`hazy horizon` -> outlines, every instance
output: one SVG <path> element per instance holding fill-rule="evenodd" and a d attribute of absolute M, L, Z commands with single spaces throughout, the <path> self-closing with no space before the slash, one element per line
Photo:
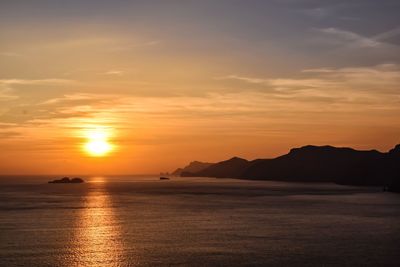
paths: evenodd
<path fill-rule="evenodd" d="M 9 1 L 0 2 L 0 174 L 136 174 L 172 171 L 194 160 L 216 162 L 236 156 L 248 159 L 275 157 L 287 153 L 290 148 L 306 145 L 331 145 L 365 150 L 374 149 L 385 152 L 400 142 L 400 25 L 398 1 L 324 1 L 308 0 L 240 1 L 236 0 L 208 1 Z"/>
<path fill-rule="evenodd" d="M 187 162 L 180 166 L 176 166 L 176 167 L 170 170 L 161 170 L 151 173 L 111 173 L 103 172 L 102 170 L 98 170 L 89 172 L 79 172 L 81 173 L 74 172 L 52 173 L 51 172 L 45 173 L 16 173 L 4 174 L 0 173 L 0 177 L 7 177 L 19 176 L 27 178 L 29 177 L 44 176 L 61 176 L 59 177 L 68 176 L 75 176 L 96 177 L 129 177 L 133 178 L 135 177 L 152 176 L 156 176 L 160 174 L 171 175 L 176 170 L 181 168 L 186 167 L 192 162 L 198 162 L 197 158 Z M 273 157 L 265 158 L 267 157 L 250 158 L 246 158 L 246 160 L 251 161 L 261 159 L 274 159 L 287 154 L 291 151 L 287 151 L 286 153 Z M 227 158 L 222 159 L 214 162 L 207 162 L 210 163 L 216 163 L 237 157 L 234 155 Z M 360 151 L 370 151 L 375 150 L 381 153 L 387 153 L 391 150 L 385 151 L 381 151 L 374 149 L 370 149 L 368 150 L 357 150 Z M 400 144 L 396 144 L 396 146 L 400 145 Z M 337 148 L 343 148 L 342 146 Z M 306 147 L 305 145 L 301 147 Z M 392 149 L 395 147 L 393 145 Z"/>

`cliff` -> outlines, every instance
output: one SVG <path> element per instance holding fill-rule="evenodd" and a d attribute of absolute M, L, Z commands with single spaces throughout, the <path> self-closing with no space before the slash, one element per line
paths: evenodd
<path fill-rule="evenodd" d="M 210 165 L 198 171 L 183 169 L 180 176 L 190 177 L 195 176 L 201 177 L 236 178 L 262 180 L 273 180 L 299 182 L 332 182 L 340 184 L 373 186 L 392 185 L 392 188 L 396 188 L 400 180 L 400 144 L 385 154 L 376 150 L 361 151 L 350 148 L 327 146 L 315 146 L 310 145 L 297 148 L 291 149 L 289 153 L 272 159 L 258 159 L 250 161 L 236 157 Z"/>

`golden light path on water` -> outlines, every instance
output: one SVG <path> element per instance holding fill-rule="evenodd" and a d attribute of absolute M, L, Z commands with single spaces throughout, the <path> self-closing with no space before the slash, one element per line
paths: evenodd
<path fill-rule="evenodd" d="M 120 266 L 124 261 L 124 251 L 123 236 L 121 232 L 121 225 L 115 213 L 112 200 L 106 189 L 106 183 L 101 177 L 97 177 L 94 183 L 91 184 L 87 194 L 83 199 L 84 206 L 79 213 L 77 223 L 73 237 L 73 242 L 75 245 L 73 251 L 73 256 L 67 266 Z"/>

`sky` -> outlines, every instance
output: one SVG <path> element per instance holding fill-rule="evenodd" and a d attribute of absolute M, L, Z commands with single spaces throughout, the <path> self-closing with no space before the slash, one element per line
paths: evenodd
<path fill-rule="evenodd" d="M 0 6 L 0 174 L 139 174 L 172 171 L 194 160 L 216 162 L 237 156 L 249 159 L 274 157 L 288 152 L 290 148 L 309 144 L 343 146 L 361 149 L 387 151 L 400 141 L 400 15 L 400 2 L 396 0 L 317 1 L 313 0 L 202 0 L 116 1 L 62 0 L 1 0 Z M 101 157 L 92 155 L 85 149 L 90 131 L 100 131 L 112 147 L 110 152 Z"/>

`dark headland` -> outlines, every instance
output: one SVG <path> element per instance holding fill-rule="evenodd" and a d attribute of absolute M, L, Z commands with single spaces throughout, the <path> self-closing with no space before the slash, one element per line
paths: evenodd
<path fill-rule="evenodd" d="M 183 177 L 205 177 L 228 178 L 236 178 L 254 180 L 273 180 L 291 182 L 331 182 L 346 185 L 369 186 L 383 186 L 386 190 L 400 192 L 400 144 L 389 151 L 384 153 L 376 150 L 361 151 L 350 148 L 327 146 L 314 146 L 310 145 L 291 149 L 289 153 L 272 159 L 262 159 L 248 160 L 236 157 L 223 161 L 212 164 L 206 163 L 196 162 L 197 170 L 193 171 L 191 167 L 192 163 L 185 167 L 173 172 Z"/>
<path fill-rule="evenodd" d="M 47 183 L 74 183 L 72 184 L 80 183 L 84 183 L 84 180 L 80 178 L 76 177 L 71 179 L 68 177 L 63 177 L 63 178 L 50 181 Z"/>
<path fill-rule="evenodd" d="M 182 173 L 185 172 L 195 173 L 200 171 L 214 164 L 212 163 L 208 163 L 196 161 L 192 161 L 194 162 L 190 162 L 189 165 L 188 165 L 183 168 L 179 168 L 177 169 L 173 172 L 170 174 L 177 176 L 181 176 Z"/>

